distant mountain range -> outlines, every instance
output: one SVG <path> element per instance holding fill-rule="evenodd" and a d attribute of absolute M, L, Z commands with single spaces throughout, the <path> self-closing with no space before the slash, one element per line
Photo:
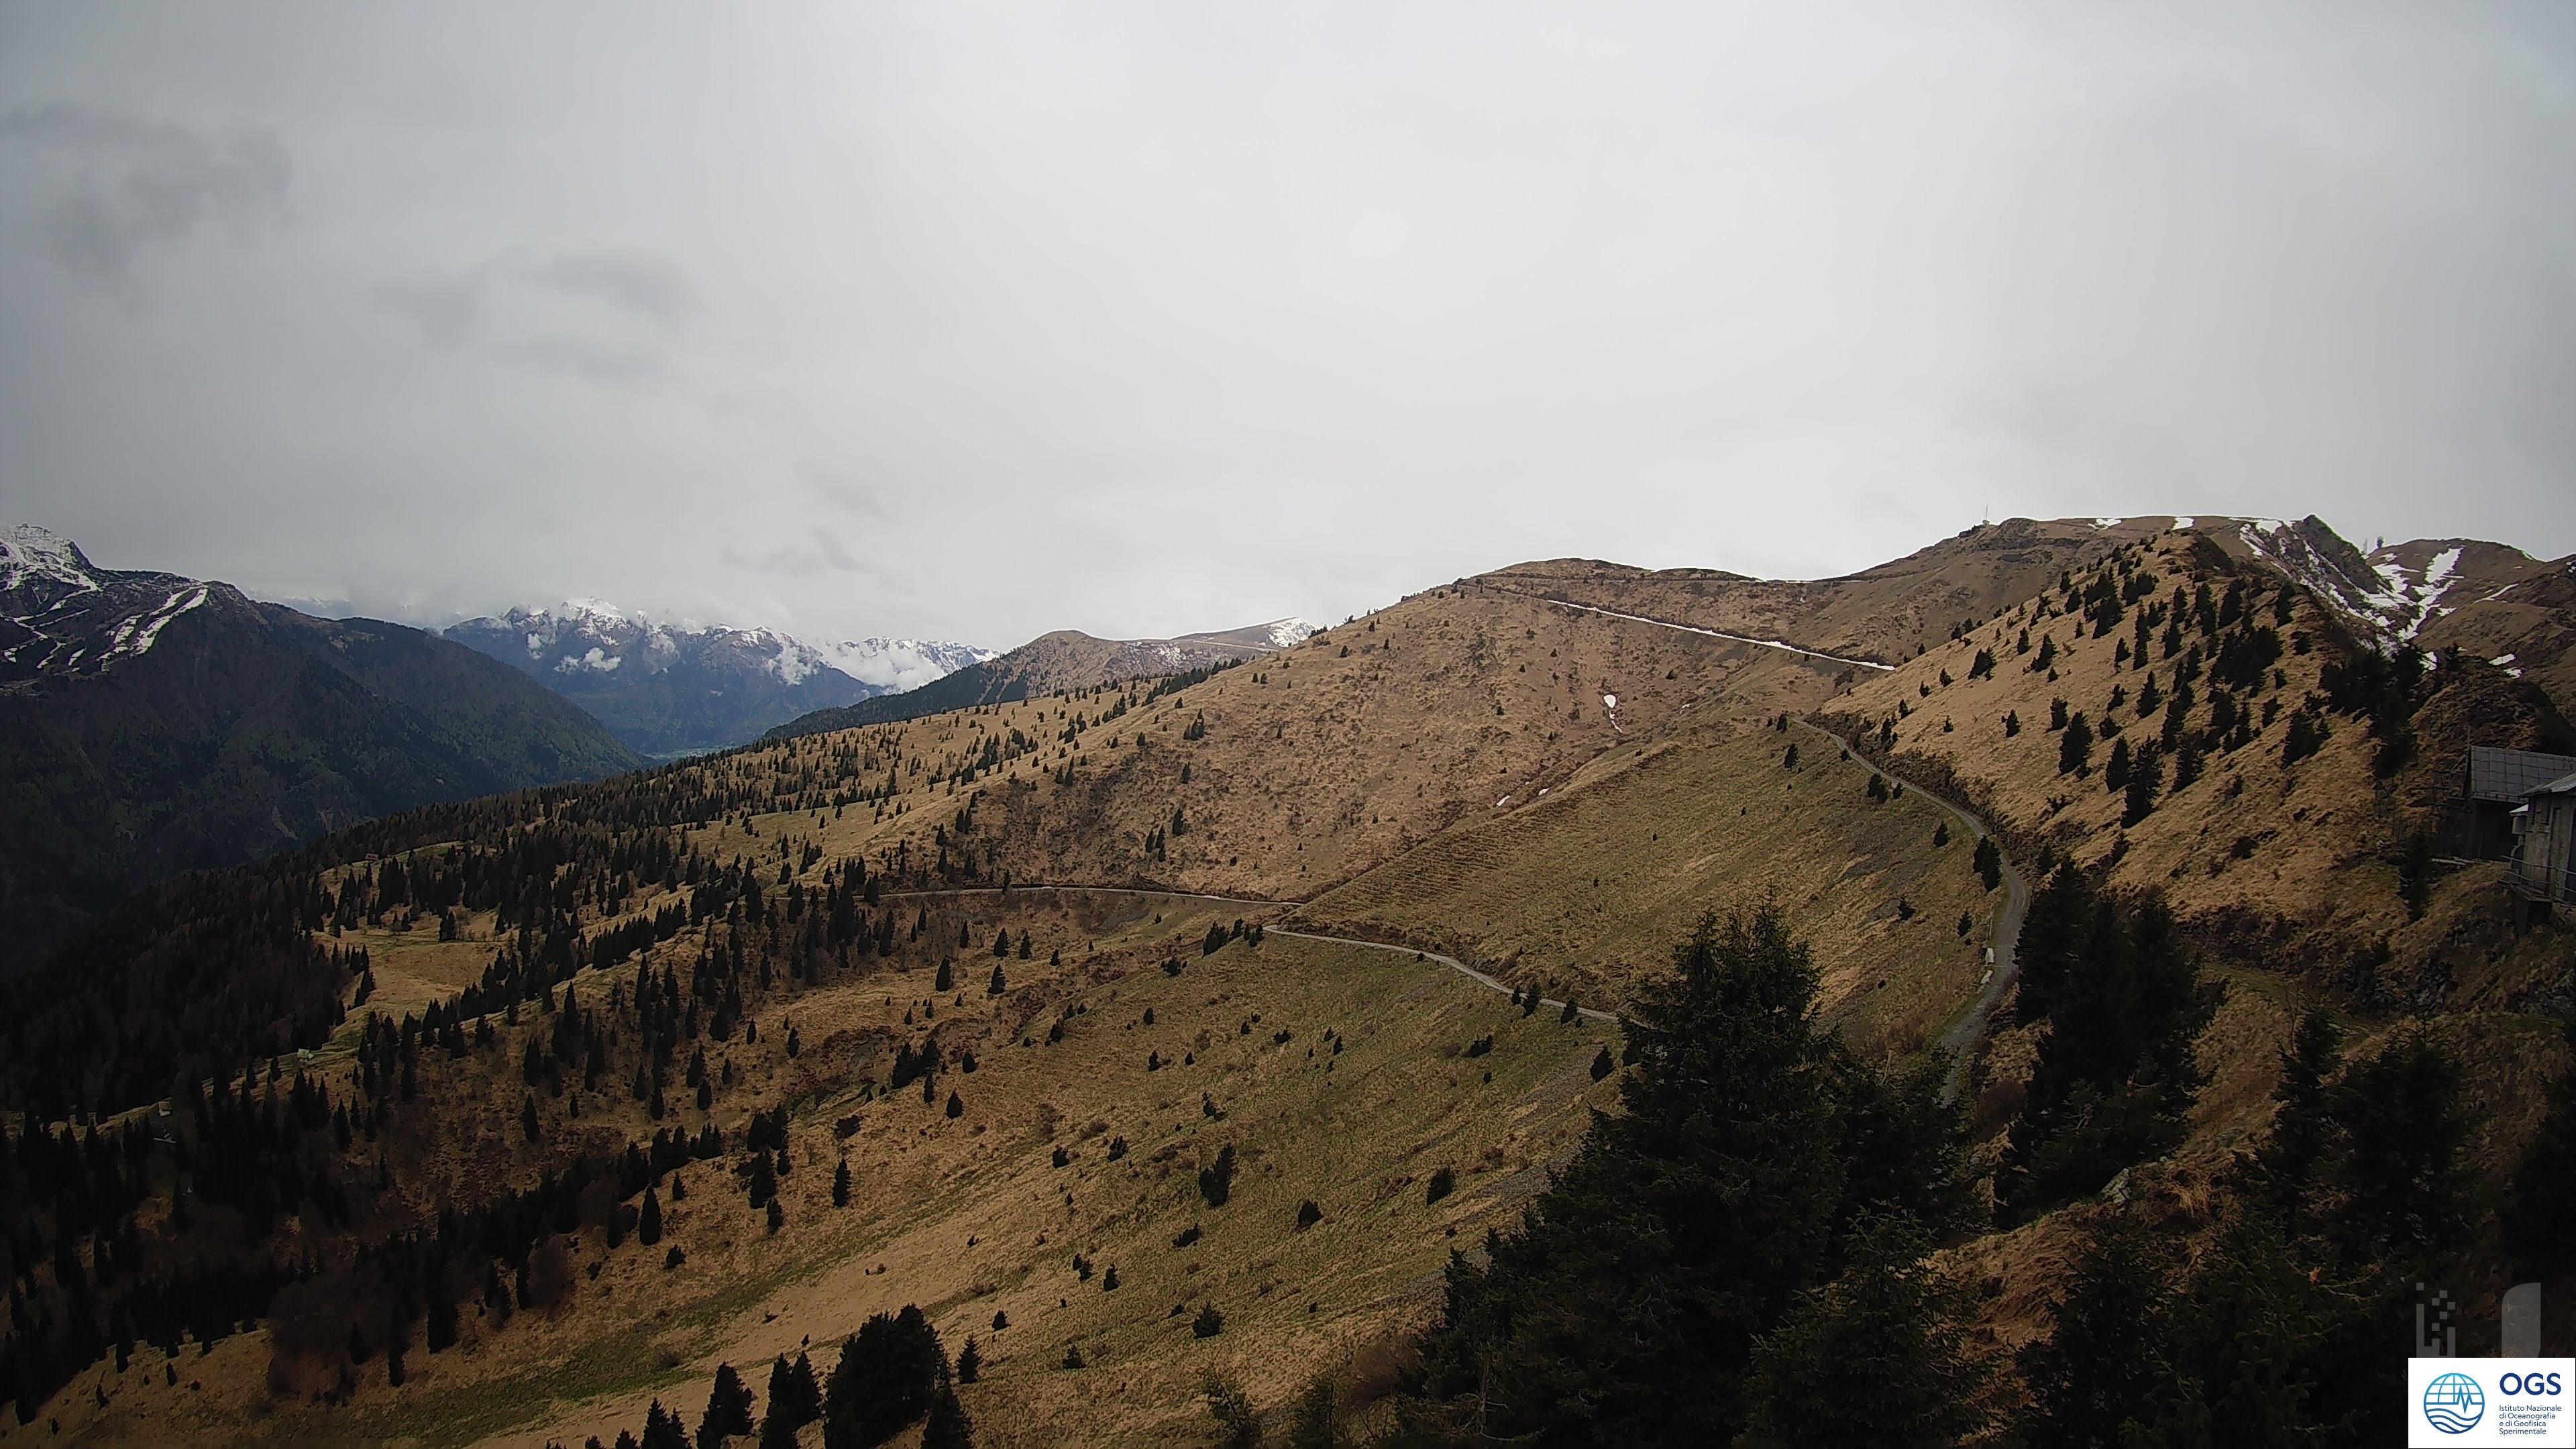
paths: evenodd
<path fill-rule="evenodd" d="M 774 726 L 810 713 L 919 687 L 995 657 L 993 651 L 945 642 L 871 638 L 820 643 L 772 630 L 658 621 L 596 600 L 575 600 L 547 609 L 518 609 L 453 625 L 442 636 L 510 666 L 582 706 L 630 747 L 651 758 L 673 758 L 746 744 Z"/>
<path fill-rule="evenodd" d="M 1103 640 L 1078 631 L 1055 631 L 1000 655 L 991 656 L 918 689 L 809 713 L 769 731 L 765 739 L 784 739 L 865 725 L 920 718 L 945 711 L 1127 680 L 1164 676 L 1254 658 L 1287 648 L 1318 632 L 1317 626 L 1291 616 L 1263 624 L 1156 640 Z"/>
<path fill-rule="evenodd" d="M 361 818 L 545 783 L 599 778 L 641 764 L 636 755 L 572 703 L 472 651 L 421 630 L 364 619 L 328 621 L 250 599 L 230 585 L 157 572 L 97 569 L 69 539 L 24 523 L 0 536 L 0 975 L 31 965 L 55 941 L 135 886 L 178 872 L 250 861 Z"/>

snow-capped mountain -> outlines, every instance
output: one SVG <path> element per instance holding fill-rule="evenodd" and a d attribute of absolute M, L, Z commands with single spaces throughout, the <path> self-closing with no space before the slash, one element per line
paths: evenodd
<path fill-rule="evenodd" d="M 808 712 L 916 687 L 993 656 L 987 651 L 941 642 L 865 639 L 818 644 L 775 630 L 661 620 L 595 599 L 576 599 L 546 609 L 519 608 L 450 626 L 443 636 L 513 665 L 589 710 L 629 745 L 649 755 L 669 757 L 710 751 L 748 742 L 772 726 Z"/>
<path fill-rule="evenodd" d="M 155 571 L 100 569 L 70 540 L 32 524 L 0 531 L 0 777 L 13 783 L 0 797 L 0 977 L 27 966 L 127 890 L 178 871 L 243 863 L 360 820 L 429 804 L 632 769 L 639 759 L 575 704 L 482 656 L 417 629 L 365 619 L 326 620 L 251 599 L 230 584 Z"/>
<path fill-rule="evenodd" d="M 205 606 L 220 590 L 225 604 L 250 605 L 230 588 L 164 573 L 98 570 L 72 541 L 37 525 L 20 523 L 0 536 L 0 681 L 24 680 L 47 674 L 98 673 L 149 651 L 174 619 Z"/>
<path fill-rule="evenodd" d="M 822 643 L 815 646 L 846 675 L 887 692 L 904 692 L 998 656 L 996 651 L 945 642 L 870 637 L 862 639 Z"/>
<path fill-rule="evenodd" d="M 778 726 L 768 737 L 779 738 L 920 717 L 948 710 L 1121 681 L 1154 678 L 1258 658 L 1299 643 L 1318 631 L 1317 626 L 1294 616 L 1254 625 L 1162 639 L 1101 639 L 1076 631 L 1055 631 L 998 656 L 975 650 L 976 660 L 899 697 L 880 697 L 845 706 L 828 707 Z"/>
<path fill-rule="evenodd" d="M 2467 539 L 2414 540 L 2363 551 L 2314 516 L 2294 522 L 2261 519 L 2233 520 L 2239 538 L 2251 551 L 2315 590 L 2384 647 L 2415 641 L 2430 649 L 2454 631 L 2437 626 L 2466 610 L 2479 614 L 2494 612 L 2481 606 L 2536 601 L 2556 577 L 2563 584 L 2565 562 L 2545 563 L 2509 546 Z"/>

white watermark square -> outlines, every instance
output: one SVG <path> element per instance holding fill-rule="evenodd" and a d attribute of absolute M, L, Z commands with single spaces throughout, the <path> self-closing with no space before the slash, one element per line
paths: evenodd
<path fill-rule="evenodd" d="M 2421 1357 L 2409 1359 L 2407 1398 L 2408 1446 L 2555 1446 L 2576 1449 L 2576 1358 L 2493 1358 Z"/>

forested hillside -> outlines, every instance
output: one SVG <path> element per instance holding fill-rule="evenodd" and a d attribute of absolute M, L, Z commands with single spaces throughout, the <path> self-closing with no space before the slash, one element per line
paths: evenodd
<path fill-rule="evenodd" d="M 505 667 L 418 630 L 366 620 L 327 621 L 251 601 L 225 584 L 95 569 L 66 540 L 21 528 L 19 551 L 0 573 L 0 789 L 0 976 L 22 970 L 129 890 L 179 872 L 247 863 L 359 819 L 546 782 L 599 778 L 638 759 L 578 708 Z"/>
<path fill-rule="evenodd" d="M 408 811 L 136 896 L 0 999 L 12 1316 L 4 1365 L 26 1432 L 112 1440 L 351 1439 L 823 1443 L 1301 1442 L 2194 1443 L 2217 1420 L 2319 1443 L 2386 1443 L 2417 1282 L 2449 1292 L 2466 1352 L 2492 1337 L 2500 1288 L 2542 1277 L 2557 1337 L 2576 1298 L 2560 1202 L 2576 1176 L 2575 937 L 2509 901 L 2496 871 L 2432 852 L 2443 759 L 2565 728 L 2540 674 L 2417 648 L 2253 546 L 2233 520 L 2002 525 L 1755 611 L 1751 581 L 1539 564 L 1434 589 L 1261 658 L 794 738 L 633 775 Z M 1837 1364 L 1872 1364 L 1872 1394 L 1839 1393 Z"/>

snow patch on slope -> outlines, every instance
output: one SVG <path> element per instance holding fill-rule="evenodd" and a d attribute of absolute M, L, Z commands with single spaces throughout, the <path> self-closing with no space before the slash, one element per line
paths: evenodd
<path fill-rule="evenodd" d="M 2238 536 L 2249 550 L 2303 584 L 2389 645 L 2411 640 L 2425 622 L 2459 559 L 2456 548 L 2430 562 L 2423 574 L 2438 574 L 2427 597 L 2425 577 L 2405 567 L 2392 549 L 2366 556 L 2314 517 L 2294 525 L 2277 519 L 2239 519 Z"/>
<path fill-rule="evenodd" d="M 77 591 L 92 591 L 100 587 L 89 571 L 90 565 L 72 541 L 35 524 L 19 523 L 0 539 L 0 592 L 41 581 L 63 584 Z"/>
<path fill-rule="evenodd" d="M 1284 649 L 1294 646 L 1319 631 L 1319 627 L 1299 617 L 1289 616 L 1260 627 L 1265 628 L 1275 648 Z"/>
<path fill-rule="evenodd" d="M 192 588 L 173 591 L 160 608 L 147 614 L 125 620 L 111 635 L 106 657 L 138 656 L 150 650 L 165 627 L 178 617 L 203 605 L 209 596 L 205 585 L 197 585 Z"/>

